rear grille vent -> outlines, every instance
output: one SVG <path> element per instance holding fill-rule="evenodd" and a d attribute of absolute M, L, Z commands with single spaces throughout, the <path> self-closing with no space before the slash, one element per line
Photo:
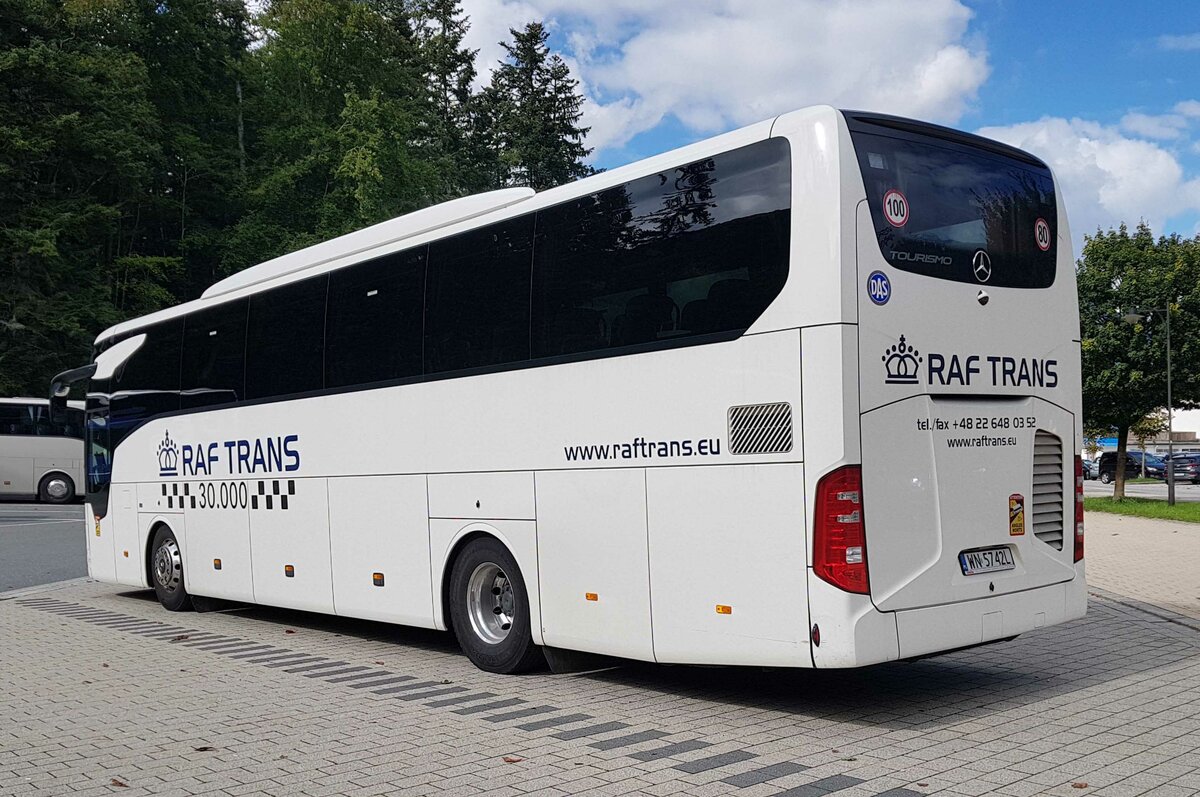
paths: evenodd
<path fill-rule="evenodd" d="M 1060 438 L 1046 431 L 1039 430 L 1035 433 L 1033 471 L 1032 526 L 1034 535 L 1040 540 L 1058 550 L 1062 550 L 1064 534 L 1063 497 L 1064 472 L 1062 443 Z"/>
<path fill-rule="evenodd" d="M 765 454 L 790 452 L 793 445 L 792 409 L 789 402 L 737 406 L 729 408 L 729 447 L 732 454 Z"/>

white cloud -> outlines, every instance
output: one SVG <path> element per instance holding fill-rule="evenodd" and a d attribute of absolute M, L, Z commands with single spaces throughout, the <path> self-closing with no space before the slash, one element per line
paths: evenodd
<path fill-rule="evenodd" d="M 1191 118 L 1200 118 L 1200 101 L 1194 100 L 1186 100 L 1178 103 L 1174 106 L 1173 111 L 1178 114 Z"/>
<path fill-rule="evenodd" d="M 1002 127 L 987 127 L 978 131 L 980 135 L 1006 142 L 1039 156 L 1051 166 L 1060 182 L 1075 241 L 1076 254 L 1083 236 L 1125 222 L 1131 227 L 1144 218 L 1156 233 L 1164 232 L 1166 219 L 1200 210 L 1200 177 L 1187 174 L 1176 155 L 1158 143 L 1127 136 L 1118 128 L 1080 119 L 1047 117 L 1036 121 Z"/>
<path fill-rule="evenodd" d="M 1120 121 L 1121 128 L 1128 132 L 1148 138 L 1159 139 L 1175 139 L 1183 136 L 1188 125 L 1188 121 L 1183 115 L 1177 114 L 1148 115 L 1139 112 L 1129 112 Z"/>
<path fill-rule="evenodd" d="M 588 143 L 598 149 L 619 146 L 671 115 L 697 135 L 713 133 L 807 105 L 827 103 L 954 123 L 966 112 L 989 72 L 986 48 L 967 34 L 972 12 L 959 0 L 930 0 L 920 3 L 897 3 L 892 0 L 669 0 L 655 3 L 633 0 L 465 0 L 464 8 L 473 23 L 468 46 L 480 48 L 480 72 L 487 72 L 503 52 L 494 42 L 507 37 L 509 27 L 540 19 L 566 38 L 568 53 L 588 96 L 584 121 L 593 127 Z"/>
<path fill-rule="evenodd" d="M 1200 33 L 1195 34 L 1175 35 L 1163 35 L 1158 38 L 1158 44 L 1161 49 L 1175 51 L 1183 51 L 1200 50 Z"/>

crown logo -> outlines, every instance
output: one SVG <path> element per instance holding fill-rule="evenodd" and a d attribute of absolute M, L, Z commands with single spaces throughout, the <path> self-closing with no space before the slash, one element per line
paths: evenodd
<path fill-rule="evenodd" d="M 889 384 L 917 384 L 920 364 L 923 360 L 918 351 L 907 344 L 905 336 L 901 335 L 898 342 L 886 350 L 882 358 L 886 369 L 886 375 L 885 382 Z"/>
<path fill-rule="evenodd" d="M 178 472 L 179 451 L 176 443 L 169 437 L 169 431 L 165 432 L 163 441 L 159 444 L 157 453 L 160 469 L 160 476 L 176 476 Z"/>

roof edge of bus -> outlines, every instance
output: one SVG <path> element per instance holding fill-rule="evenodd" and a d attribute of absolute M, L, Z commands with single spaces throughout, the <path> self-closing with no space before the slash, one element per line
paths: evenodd
<path fill-rule="evenodd" d="M 1008 144 L 971 133 L 940 125 L 903 117 L 866 111 L 840 109 L 851 131 L 869 132 L 868 127 L 883 128 L 916 134 L 927 135 L 986 150 L 1036 166 L 1049 169 L 1048 165 L 1035 155 Z"/>
<path fill-rule="evenodd" d="M 537 191 L 528 187 L 511 187 L 457 198 L 420 209 L 280 256 L 237 272 L 215 283 L 204 291 L 200 298 L 209 299 L 302 270 L 393 243 L 517 204 L 534 196 Z"/>

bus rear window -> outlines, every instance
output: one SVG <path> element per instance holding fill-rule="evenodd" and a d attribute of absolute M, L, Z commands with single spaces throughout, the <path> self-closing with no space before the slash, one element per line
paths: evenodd
<path fill-rule="evenodd" d="M 1056 203 L 1052 177 L 1047 167 L 956 141 L 899 131 L 863 132 L 864 125 L 851 125 L 851 134 L 864 181 L 874 227 L 883 257 L 895 268 L 932 277 L 1000 287 L 1045 288 L 1054 283 L 1057 233 Z"/>

